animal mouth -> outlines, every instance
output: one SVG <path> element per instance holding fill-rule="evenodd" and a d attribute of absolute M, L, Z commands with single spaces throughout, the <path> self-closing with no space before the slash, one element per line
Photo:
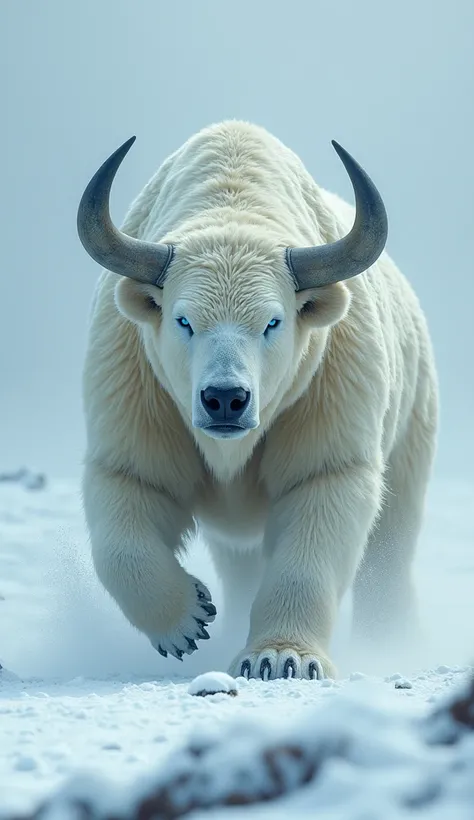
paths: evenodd
<path fill-rule="evenodd" d="M 203 428 L 203 431 L 215 438 L 234 438 L 243 436 L 248 432 L 250 428 L 235 424 L 212 424 L 214 425 L 209 425 Z"/>

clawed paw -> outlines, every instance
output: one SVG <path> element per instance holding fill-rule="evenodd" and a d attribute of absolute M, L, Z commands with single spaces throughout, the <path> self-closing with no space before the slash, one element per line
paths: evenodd
<path fill-rule="evenodd" d="M 163 635 L 154 635 L 148 636 L 154 648 L 164 657 L 172 656 L 181 661 L 185 654 L 189 655 L 198 649 L 197 640 L 208 640 L 210 636 L 206 628 L 208 624 L 214 621 L 216 614 L 216 608 L 212 602 L 211 595 L 206 586 L 196 578 L 191 578 L 194 592 L 194 600 L 190 609 L 183 621 L 174 631 Z"/>
<path fill-rule="evenodd" d="M 287 679 L 292 678 L 296 679 L 317 680 L 332 676 L 332 666 L 326 659 L 322 660 L 314 654 L 298 652 L 290 648 L 282 649 L 268 648 L 259 652 L 242 652 L 233 662 L 229 670 L 229 675 L 260 679 L 264 681 L 282 678 Z"/>

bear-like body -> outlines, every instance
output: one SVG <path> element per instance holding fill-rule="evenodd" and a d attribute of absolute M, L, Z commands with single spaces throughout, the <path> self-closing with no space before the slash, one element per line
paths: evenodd
<path fill-rule="evenodd" d="M 282 247 L 332 243 L 349 233 L 354 220 L 354 208 L 316 184 L 295 155 L 262 128 L 229 121 L 203 130 L 167 159 L 132 205 L 121 231 L 140 240 L 171 243 L 177 248 L 163 290 L 103 270 L 94 299 L 84 373 L 84 401 L 88 443 L 82 487 L 96 573 L 132 624 L 146 634 L 162 655 L 191 653 L 215 614 L 208 589 L 184 570 L 177 557 L 185 538 L 198 526 L 209 547 L 222 583 L 229 614 L 250 614 L 248 641 L 229 666 L 229 673 L 272 678 L 290 675 L 309 678 L 336 674 L 327 652 L 342 595 L 353 583 L 355 631 L 385 644 L 392 632 L 404 641 L 413 629 L 416 609 L 411 570 L 436 443 L 438 390 L 433 354 L 425 318 L 412 288 L 385 251 L 367 272 L 298 297 L 284 262 Z M 237 439 L 215 439 L 193 425 L 193 404 L 199 372 L 232 369 L 235 359 L 259 394 L 258 425 Z M 253 328 L 267 304 L 278 306 L 284 320 L 271 339 L 257 338 Z M 184 304 L 196 327 L 192 338 L 176 325 L 178 305 Z"/>

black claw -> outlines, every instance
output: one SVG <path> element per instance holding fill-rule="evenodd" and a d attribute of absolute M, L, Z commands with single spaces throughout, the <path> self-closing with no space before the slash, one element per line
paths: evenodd
<path fill-rule="evenodd" d="M 241 667 L 241 676 L 247 678 L 247 680 L 250 676 L 251 669 L 251 665 L 249 660 L 246 660 L 242 662 Z"/>
<path fill-rule="evenodd" d="M 201 606 L 204 610 L 208 616 L 215 616 L 217 613 L 216 607 L 211 603 L 202 603 Z"/>
<path fill-rule="evenodd" d="M 200 633 L 198 633 L 199 640 L 200 639 L 208 640 L 210 637 L 209 633 L 206 630 L 207 623 L 201 619 L 194 617 L 195 620 L 198 624 L 200 628 Z"/>
<path fill-rule="evenodd" d="M 291 668 L 292 673 L 291 677 L 294 677 L 296 672 L 296 665 L 295 660 L 291 657 L 286 660 L 286 661 L 284 665 L 283 673 L 283 677 L 287 679 L 290 677 L 289 672 Z"/>
<path fill-rule="evenodd" d="M 319 679 L 319 674 L 318 676 L 319 669 L 318 665 L 314 662 L 311 662 L 308 669 L 309 673 L 310 679 L 315 680 Z"/>
<path fill-rule="evenodd" d="M 182 660 L 184 653 L 183 651 L 178 648 L 173 644 L 173 647 L 175 651 L 175 656 L 177 659 L 182 661 Z"/>
<path fill-rule="evenodd" d="M 268 680 L 271 676 L 272 669 L 271 664 L 268 658 L 264 658 L 261 663 L 259 673 L 262 680 L 264 680 L 264 674 L 265 670 L 268 670 Z"/>
<path fill-rule="evenodd" d="M 169 653 L 165 650 L 159 645 L 158 644 L 157 650 L 161 656 L 162 655 L 165 658 L 167 658 L 168 654 Z"/>
<path fill-rule="evenodd" d="M 198 647 L 195 641 L 186 636 L 186 640 L 190 648 L 194 649 L 192 650 L 197 650 L 198 648 Z"/>

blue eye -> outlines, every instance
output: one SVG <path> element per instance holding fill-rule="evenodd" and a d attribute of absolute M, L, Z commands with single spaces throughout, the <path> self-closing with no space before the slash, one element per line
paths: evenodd
<path fill-rule="evenodd" d="M 266 330 L 265 328 L 265 333 L 266 335 L 267 331 L 275 328 L 279 326 L 281 322 L 281 320 L 276 318 L 273 318 L 267 325 Z"/>
<path fill-rule="evenodd" d="M 184 317 L 178 317 L 176 321 L 182 327 L 188 330 L 192 336 L 193 332 L 192 328 L 186 317 L 182 316 Z"/>

